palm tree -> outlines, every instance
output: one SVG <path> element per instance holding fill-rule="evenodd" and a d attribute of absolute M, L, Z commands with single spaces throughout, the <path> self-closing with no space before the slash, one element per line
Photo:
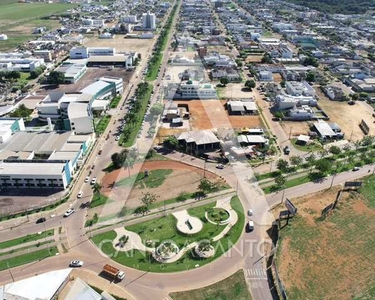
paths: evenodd
<path fill-rule="evenodd" d="M 100 191 L 102 187 L 99 183 L 95 183 L 92 187 L 94 194 L 98 194 Z"/>

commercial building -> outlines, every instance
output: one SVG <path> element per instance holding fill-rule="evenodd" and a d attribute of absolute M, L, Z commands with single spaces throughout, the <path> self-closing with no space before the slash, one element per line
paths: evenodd
<path fill-rule="evenodd" d="M 315 96 L 315 92 L 314 88 L 305 81 L 301 82 L 293 81 L 289 81 L 287 82 L 286 83 L 286 91 L 289 95 L 296 96 L 308 96 L 313 97 Z"/>
<path fill-rule="evenodd" d="M 121 20 L 122 22 L 127 23 L 134 24 L 138 23 L 137 16 L 135 15 L 130 15 L 123 17 Z"/>
<path fill-rule="evenodd" d="M 92 56 L 111 56 L 116 55 L 116 51 L 115 48 L 111 47 L 73 47 L 70 51 L 70 58 L 73 59 L 83 59 L 88 58 Z"/>
<path fill-rule="evenodd" d="M 61 72 L 64 74 L 64 82 L 67 83 L 75 83 L 86 73 L 87 69 L 86 65 L 84 64 L 73 63 L 73 62 L 68 61 L 66 62 L 62 62 L 64 63 L 55 70 Z"/>
<path fill-rule="evenodd" d="M 289 109 L 293 108 L 298 105 L 299 106 L 304 105 L 315 106 L 317 105 L 317 101 L 314 97 L 297 96 L 277 95 L 275 98 L 275 104 L 276 108 L 280 110 Z"/>
<path fill-rule="evenodd" d="M 258 114 L 258 109 L 253 99 L 240 99 L 242 100 L 234 101 L 229 101 L 226 103 L 229 115 L 251 115 Z"/>
<path fill-rule="evenodd" d="M 180 145 L 185 148 L 187 152 L 202 153 L 207 152 L 214 151 L 220 148 L 220 142 L 214 133 L 210 130 L 199 130 L 195 131 L 189 131 L 181 133 L 177 138 Z"/>
<path fill-rule="evenodd" d="M 208 83 L 206 83 L 202 84 L 196 81 L 195 81 L 190 80 L 186 82 L 182 82 L 175 91 L 171 90 L 170 92 L 173 93 L 173 98 L 190 99 L 216 99 L 217 97 L 216 91 L 213 85 Z"/>
<path fill-rule="evenodd" d="M 11 56 L 7 57 L 2 56 L 1 58 L 0 56 L 0 70 L 11 71 L 30 72 L 43 65 L 45 65 L 44 59 L 38 58 L 29 57 L 25 58 L 21 57 L 13 57 Z"/>
<path fill-rule="evenodd" d="M 107 109 L 113 96 L 123 91 L 123 82 L 122 78 L 110 77 L 103 77 L 83 89 L 79 92 L 71 93 L 65 93 L 61 91 L 51 93 L 44 98 L 37 106 L 38 115 L 40 120 L 47 121 L 49 117 L 53 122 L 62 121 L 65 130 L 71 130 L 77 134 L 86 134 L 94 132 L 92 110 L 98 110 L 102 111 Z"/>
<path fill-rule="evenodd" d="M 5 143 L 11 137 L 13 133 L 17 131 L 21 131 L 25 130 L 25 128 L 24 123 L 22 118 L 0 118 L 0 144 Z"/>
<path fill-rule="evenodd" d="M 142 19 L 143 29 L 148 30 L 155 30 L 156 28 L 156 18 L 155 14 L 149 12 L 142 14 Z"/>
<path fill-rule="evenodd" d="M 70 131 L 53 132 L 49 131 L 38 132 L 32 131 L 15 131 L 9 139 L 4 143 L 0 144 L 0 184 L 1 188 L 43 188 L 66 189 L 70 183 L 78 167 L 83 164 L 83 159 L 94 138 L 92 134 L 86 135 L 75 135 Z"/>

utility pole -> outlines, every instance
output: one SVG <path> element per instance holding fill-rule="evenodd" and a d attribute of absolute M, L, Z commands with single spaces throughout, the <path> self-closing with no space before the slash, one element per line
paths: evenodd
<path fill-rule="evenodd" d="M 280 204 L 282 204 L 284 200 L 285 191 L 285 187 L 283 190 L 282 197 Z"/>
<path fill-rule="evenodd" d="M 12 280 L 12 282 L 15 282 L 13 275 L 10 268 L 8 260 L 7 261 L 7 267 L 11 276 Z"/>

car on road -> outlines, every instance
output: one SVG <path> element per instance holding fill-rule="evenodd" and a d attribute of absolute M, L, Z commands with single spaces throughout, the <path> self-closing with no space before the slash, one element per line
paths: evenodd
<path fill-rule="evenodd" d="M 91 185 L 93 185 L 97 182 L 97 178 L 96 177 L 92 177 L 94 178 L 91 180 Z"/>
<path fill-rule="evenodd" d="M 88 176 L 87 176 L 84 181 L 86 183 L 88 183 L 90 181 L 90 177 Z"/>
<path fill-rule="evenodd" d="M 220 169 L 224 169 L 224 165 L 223 164 L 219 164 L 215 166 L 217 167 L 215 168 Z"/>
<path fill-rule="evenodd" d="M 79 192 L 77 195 L 78 200 L 80 197 L 81 199 L 83 195 L 83 191 L 79 191 Z"/>
<path fill-rule="evenodd" d="M 355 167 L 351 170 L 354 171 L 359 171 L 361 169 L 359 167 Z"/>
<path fill-rule="evenodd" d="M 68 217 L 75 212 L 74 208 L 71 208 L 69 209 L 65 212 L 64 217 Z"/>
<path fill-rule="evenodd" d="M 99 150 L 98 153 L 98 155 L 101 155 L 102 154 L 102 150 Z"/>
<path fill-rule="evenodd" d="M 253 213 L 252 209 L 248 209 L 248 216 L 252 216 L 253 214 Z"/>
<path fill-rule="evenodd" d="M 283 148 L 283 151 L 285 155 L 289 155 L 290 153 L 290 148 L 288 146 L 285 146 L 284 150 Z"/>
<path fill-rule="evenodd" d="M 45 217 L 42 217 L 36 220 L 36 224 L 43 223 L 47 220 L 46 219 Z"/>
<path fill-rule="evenodd" d="M 83 262 L 83 261 L 78 260 L 74 260 L 70 262 L 69 266 L 72 267 L 82 267 L 84 263 Z"/>
<path fill-rule="evenodd" d="M 248 225 L 247 223 L 248 229 L 250 232 L 254 230 L 254 222 L 252 220 L 248 221 Z"/>
<path fill-rule="evenodd" d="M 115 140 L 118 141 L 120 140 L 120 136 L 116 136 Z"/>

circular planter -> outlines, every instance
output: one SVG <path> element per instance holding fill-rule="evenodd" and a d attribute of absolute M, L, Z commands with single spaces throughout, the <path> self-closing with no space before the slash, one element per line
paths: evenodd
<path fill-rule="evenodd" d="M 223 225 L 228 224 L 230 219 L 231 219 L 231 214 L 228 210 L 221 208 L 212 208 L 212 211 L 206 211 L 205 214 L 205 218 L 211 223 L 217 225 Z M 214 215 L 216 215 L 216 219 L 215 217 Z"/>
<path fill-rule="evenodd" d="M 174 242 L 170 241 L 164 241 L 157 247 L 153 255 L 154 255 L 154 257 L 157 261 L 162 262 L 166 260 L 170 259 L 177 255 L 177 254 L 180 250 L 179 248 Z"/>
<path fill-rule="evenodd" d="M 214 246 L 210 245 L 208 250 L 205 250 L 203 251 L 199 249 L 199 243 L 194 249 L 195 253 L 201 258 L 208 258 L 214 256 L 215 252 Z"/>

